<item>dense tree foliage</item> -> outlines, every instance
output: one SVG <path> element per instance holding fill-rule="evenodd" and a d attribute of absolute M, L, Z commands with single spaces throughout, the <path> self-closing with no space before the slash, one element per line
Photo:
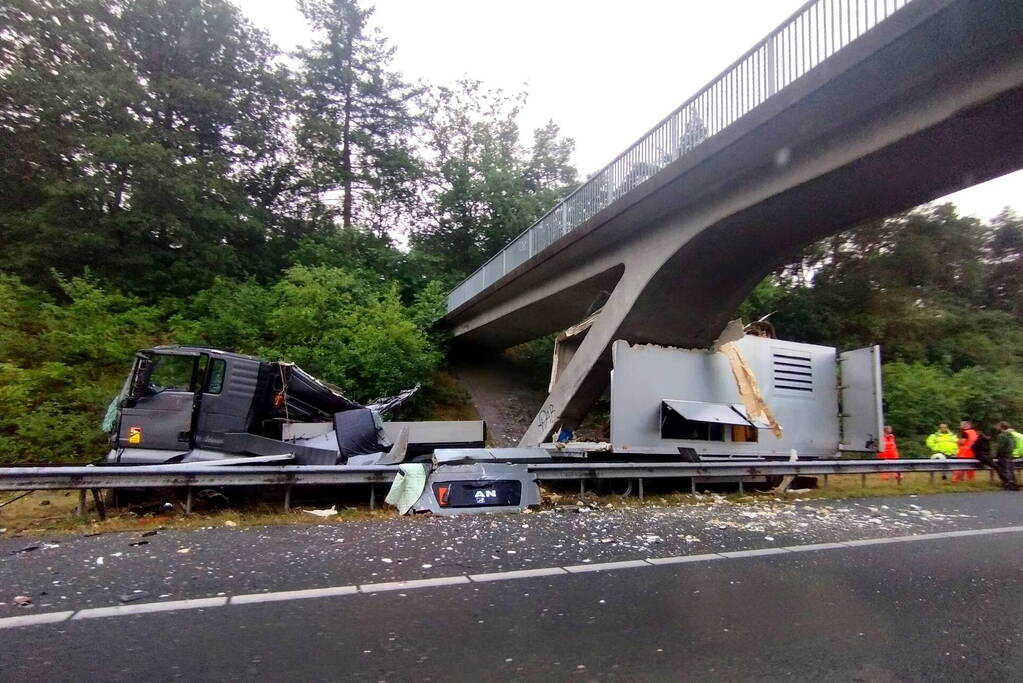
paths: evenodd
<path fill-rule="evenodd" d="M 572 146 L 553 123 L 536 132 L 530 152 L 521 145 L 516 119 L 523 97 L 484 93 L 479 85 L 413 86 L 389 66 L 394 49 L 372 22 L 372 11 L 355 0 L 300 0 L 297 5 L 309 23 L 310 39 L 295 55 L 284 55 L 227 0 L 14 0 L 0 5 L 0 363 L 0 460 L 71 460 L 93 457 L 104 448 L 98 420 L 123 380 L 135 350 L 158 343 L 200 343 L 293 361 L 364 401 L 427 380 L 442 358 L 445 334 L 432 326 L 443 310 L 446 288 L 549 207 L 576 178 L 569 161 Z M 429 238 L 440 230 L 469 235 L 465 249 Z"/>

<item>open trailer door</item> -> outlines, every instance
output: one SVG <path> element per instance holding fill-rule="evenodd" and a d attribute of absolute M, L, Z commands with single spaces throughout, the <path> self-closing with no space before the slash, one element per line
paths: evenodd
<path fill-rule="evenodd" d="M 874 346 L 848 351 L 838 355 L 839 364 L 840 390 L 839 394 L 841 435 L 840 449 L 844 451 L 877 453 L 880 449 L 879 444 L 883 425 L 881 365 L 880 346 Z"/>

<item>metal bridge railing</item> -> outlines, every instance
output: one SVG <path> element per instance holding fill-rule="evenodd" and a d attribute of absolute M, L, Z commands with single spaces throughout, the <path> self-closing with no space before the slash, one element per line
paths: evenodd
<path fill-rule="evenodd" d="M 568 196 L 450 292 L 446 310 L 452 311 L 567 234 L 598 212 L 631 191 L 667 165 L 687 154 L 737 121 L 756 107 L 914 0 L 811 0 L 779 27 L 663 120 L 637 142 Z"/>

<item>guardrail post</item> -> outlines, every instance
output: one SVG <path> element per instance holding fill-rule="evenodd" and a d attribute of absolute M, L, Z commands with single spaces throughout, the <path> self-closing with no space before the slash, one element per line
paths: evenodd
<path fill-rule="evenodd" d="M 186 501 L 185 510 L 186 514 L 192 514 L 193 496 L 193 490 L 190 486 L 186 488 Z"/>
<path fill-rule="evenodd" d="M 861 488 L 866 488 L 866 474 L 861 474 Z"/>
<path fill-rule="evenodd" d="M 288 484 L 285 489 L 284 502 L 284 512 L 290 512 L 291 506 L 291 499 L 292 485 Z"/>
<path fill-rule="evenodd" d="M 369 502 L 370 510 L 372 511 L 376 509 L 375 485 L 371 483 L 370 486 L 370 497 Z"/>
<path fill-rule="evenodd" d="M 829 480 L 829 476 L 828 474 L 824 474 L 823 477 L 825 487 L 829 486 L 828 485 Z"/>
<path fill-rule="evenodd" d="M 738 484 L 739 494 L 740 495 L 744 495 L 744 482 L 742 478 L 739 478 Z"/>
<path fill-rule="evenodd" d="M 696 482 L 696 477 L 694 476 L 690 478 L 690 491 L 692 495 L 696 495 L 697 491 Z"/>
<path fill-rule="evenodd" d="M 581 478 L 579 484 L 579 494 L 580 498 L 584 497 L 585 493 L 585 479 Z"/>
<path fill-rule="evenodd" d="M 84 519 L 86 516 L 86 489 L 80 489 L 77 510 L 77 514 L 79 517 Z"/>
<path fill-rule="evenodd" d="M 644 478 L 638 478 L 638 492 L 640 502 L 644 501 Z"/>
<path fill-rule="evenodd" d="M 101 522 L 107 519 L 106 509 L 99 489 L 92 489 L 92 495 L 97 513 Z"/>

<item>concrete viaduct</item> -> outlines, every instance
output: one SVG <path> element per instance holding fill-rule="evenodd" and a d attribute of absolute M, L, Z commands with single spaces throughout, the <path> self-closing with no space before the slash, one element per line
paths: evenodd
<path fill-rule="evenodd" d="M 450 293 L 446 318 L 458 342 L 504 348 L 563 329 L 600 310 L 521 442 L 523 446 L 542 443 L 558 425 L 574 427 L 608 385 L 613 340 L 702 348 L 712 343 L 740 302 L 768 272 L 809 243 L 871 219 L 885 217 L 943 195 L 1023 167 L 1023 3 L 1018 0 L 813 0 Z"/>

